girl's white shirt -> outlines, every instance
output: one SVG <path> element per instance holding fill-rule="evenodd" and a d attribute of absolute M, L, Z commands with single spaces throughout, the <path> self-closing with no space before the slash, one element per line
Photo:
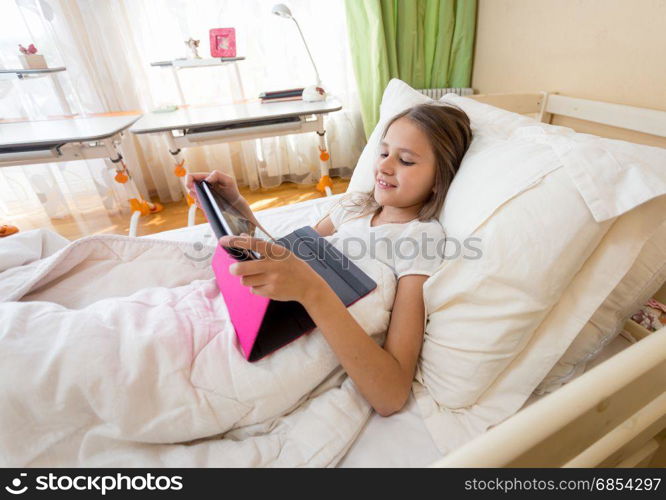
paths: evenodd
<path fill-rule="evenodd" d="M 392 269 L 397 278 L 414 274 L 431 276 L 440 266 L 444 255 L 445 233 L 440 223 L 436 220 L 422 222 L 417 219 L 404 223 L 387 223 L 371 227 L 372 213 L 360 216 L 360 208 L 344 202 L 335 205 L 328 214 L 337 232 L 325 238 L 349 258 L 353 260 L 367 256 L 380 260 Z"/>

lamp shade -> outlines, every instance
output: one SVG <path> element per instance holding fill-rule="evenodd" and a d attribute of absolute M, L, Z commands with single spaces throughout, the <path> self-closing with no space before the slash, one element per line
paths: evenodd
<path fill-rule="evenodd" d="M 285 18 L 290 19 L 292 18 L 292 14 L 290 10 L 286 5 L 282 4 L 275 4 L 272 9 L 272 13 L 279 16 Z"/>

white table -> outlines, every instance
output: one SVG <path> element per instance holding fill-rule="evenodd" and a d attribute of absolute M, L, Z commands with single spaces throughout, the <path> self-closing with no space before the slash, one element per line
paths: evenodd
<path fill-rule="evenodd" d="M 324 118 L 326 114 L 343 109 L 340 101 L 330 96 L 327 100 L 318 102 L 286 101 L 269 103 L 253 102 L 202 107 L 192 107 L 166 113 L 154 113 L 146 114 L 129 129 L 133 134 L 163 134 L 167 141 L 181 178 L 181 186 L 189 204 L 188 225 L 193 225 L 196 208 L 185 187 L 185 174 L 184 161 L 180 154 L 182 148 L 309 132 L 314 131 L 319 135 L 319 152 L 329 154 L 325 135 Z M 316 188 L 330 196 L 329 157 L 325 160 L 320 157 L 321 178 Z"/>
<path fill-rule="evenodd" d="M 147 202 L 143 200 L 123 160 L 120 145 L 121 135 L 140 118 L 140 114 L 129 116 L 109 116 L 53 120 L 0 123 L 0 168 L 5 167 L 32 164 L 70 161 L 88 159 L 109 158 L 114 165 L 119 165 L 128 178 L 125 184 L 132 212 L 129 235 L 136 236 L 139 216 L 151 213 Z"/>
<path fill-rule="evenodd" d="M 66 67 L 53 67 L 55 68 L 32 69 L 0 69 L 0 79 L 15 79 L 24 80 L 30 78 L 34 78 L 47 76 L 51 77 L 51 81 L 57 98 L 64 114 L 69 115 L 73 115 L 72 111 L 68 103 L 61 85 L 57 77 L 57 73 L 65 71 Z"/>

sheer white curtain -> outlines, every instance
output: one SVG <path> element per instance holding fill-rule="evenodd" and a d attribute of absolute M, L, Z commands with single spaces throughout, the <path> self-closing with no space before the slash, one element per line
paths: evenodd
<path fill-rule="evenodd" d="M 238 63 L 246 98 L 256 98 L 261 91 L 310 85 L 316 81 L 313 69 L 294 23 L 270 14 L 275 0 L 13 0 L 0 0 L 0 67 L 19 67 L 17 45 L 34 43 L 46 57 L 49 66 L 64 65 L 68 70 L 59 77 L 73 112 L 90 113 L 129 110 L 147 112 L 159 106 L 179 102 L 171 71 L 149 66 L 151 62 L 187 56 L 186 38 L 200 39 L 199 55 L 209 57 L 208 30 L 217 27 L 236 27 L 237 53 L 247 59 Z M 49 217 L 70 216 L 84 224 L 83 212 L 101 208 L 109 213 L 124 209 L 126 197 L 123 186 L 114 182 L 105 160 L 0 168 L 0 222 L 20 223 L 26 214 L 33 218 L 41 211 L 46 222 Z M 325 88 L 341 100 L 344 110 L 328 115 L 327 130 L 333 175 L 349 176 L 365 143 L 353 71 L 350 60 L 343 1 L 292 0 L 287 3 L 298 20 L 316 62 Z M 240 184 L 253 188 L 274 186 L 285 180 L 314 184 L 319 177 L 317 135 L 313 133 L 185 149 L 186 165 L 192 172 L 218 169 L 234 174 Z M 165 141 L 159 136 L 126 137 L 123 146 L 128 164 L 143 195 L 168 202 L 182 198 Z M 47 78 L 24 81 L 0 82 L 0 118 L 41 119 L 62 113 Z M 179 74 L 187 103 L 194 106 L 232 102 L 240 97 L 229 66 L 181 70 Z"/>
<path fill-rule="evenodd" d="M 125 210 L 127 196 L 123 186 L 114 182 L 103 159 L 54 164 L 44 164 L 0 168 L 0 223 L 14 223 L 25 229 L 48 226 L 52 218 L 69 218 L 85 231 L 89 231 L 87 224 L 88 217 L 95 213 L 115 213 Z M 71 108 L 79 112 L 88 112 L 108 110 L 85 72 L 84 60 L 80 45 L 76 43 L 75 31 L 70 28 L 71 22 L 57 3 L 33 0 L 0 0 L 0 67 L 13 69 L 19 67 L 18 46 L 34 43 L 46 59 L 50 67 L 66 65 L 69 72 L 57 77 L 67 96 Z M 0 80 L 0 120 L 38 120 L 61 115 L 67 110 L 60 108 L 50 77 L 18 81 Z M 137 180 L 145 193 L 145 187 L 138 171 Z M 3 125 L 0 121 L 0 142 L 2 142 Z M 128 147 L 131 157 L 135 151 Z"/>

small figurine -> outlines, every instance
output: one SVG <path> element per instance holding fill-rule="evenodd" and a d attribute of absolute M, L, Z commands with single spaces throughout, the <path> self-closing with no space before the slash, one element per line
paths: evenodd
<path fill-rule="evenodd" d="M 37 54 L 38 51 L 34 44 L 30 44 L 27 49 L 22 44 L 18 44 L 19 52 L 20 52 L 19 59 L 24 69 L 43 69 L 47 68 L 46 60 L 42 54 Z"/>
<path fill-rule="evenodd" d="M 25 55 L 33 54 L 37 54 L 37 50 L 34 44 L 30 44 L 28 48 L 26 49 L 23 45 L 19 44 L 18 46 L 21 53 Z"/>
<path fill-rule="evenodd" d="M 192 53 L 192 58 L 197 59 L 201 59 L 201 57 L 198 53 L 198 49 L 200 42 L 200 40 L 195 40 L 191 38 L 190 38 L 184 42 Z"/>

